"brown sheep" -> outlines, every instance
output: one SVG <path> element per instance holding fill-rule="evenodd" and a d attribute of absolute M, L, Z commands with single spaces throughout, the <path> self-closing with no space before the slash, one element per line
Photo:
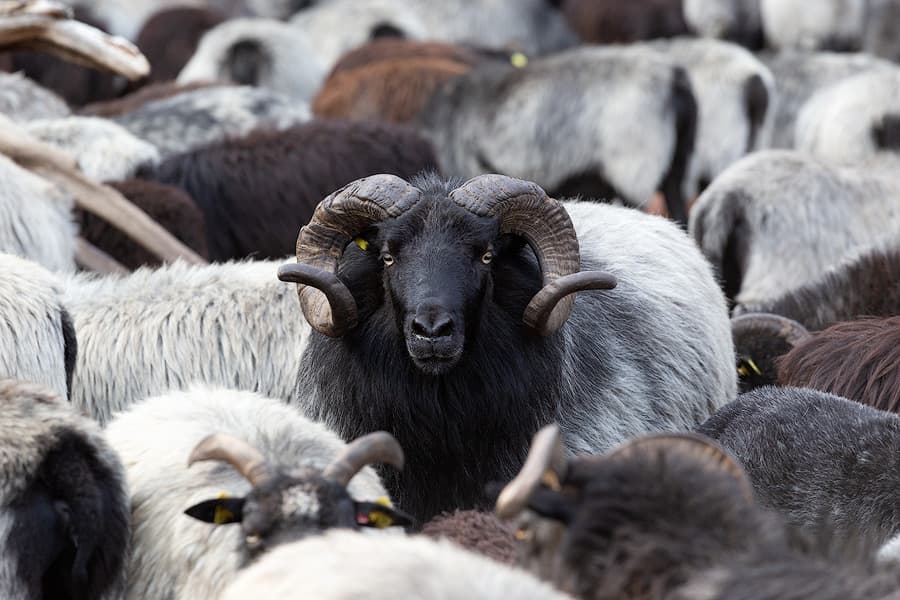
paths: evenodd
<path fill-rule="evenodd" d="M 584 42 L 602 44 L 629 43 L 644 40 L 688 35 L 689 31 L 683 16 L 682 0 L 563 0 L 562 9 L 569 25 Z"/>
<path fill-rule="evenodd" d="M 471 551 L 505 564 L 515 564 L 517 557 L 517 544 L 514 528 L 491 513 L 474 510 L 457 510 L 451 513 L 442 513 L 424 525 L 421 532 L 425 536 L 435 538 L 445 538 Z"/>
<path fill-rule="evenodd" d="M 845 397 L 878 409 L 900 413 L 900 316 L 880 319 L 871 318 L 839 323 L 813 335 L 800 343 L 778 361 L 778 384 L 785 386 L 807 387 Z"/>
<path fill-rule="evenodd" d="M 148 82 L 173 81 L 194 53 L 203 34 L 225 20 L 225 16 L 217 11 L 206 8 L 179 6 L 157 12 L 146 21 L 136 39 L 136 44 L 151 63 L 151 71 Z"/>

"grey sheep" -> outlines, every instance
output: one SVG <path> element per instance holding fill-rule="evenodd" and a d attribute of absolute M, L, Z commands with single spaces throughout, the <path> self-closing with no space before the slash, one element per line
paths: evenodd
<path fill-rule="evenodd" d="M 75 157 L 82 172 L 88 177 L 100 182 L 125 180 L 134 177 L 138 171 L 152 167 L 159 162 L 159 153 L 154 146 L 136 137 L 120 126 L 106 119 L 95 117 L 70 116 L 62 119 L 42 119 L 34 120 L 26 124 L 25 128 L 31 135 L 68 153 Z"/>
<path fill-rule="evenodd" d="M 265 90 L 246 86 L 236 87 L 227 86 L 202 88 L 182 93 L 172 97 L 147 103 L 139 109 L 111 119 L 136 136 L 151 143 L 158 149 L 163 160 L 175 154 L 182 153 L 231 136 L 241 136 L 258 127 L 281 129 L 309 120 L 310 114 L 308 106 Z"/>
<path fill-rule="evenodd" d="M 731 166 L 701 195 L 690 215 L 689 230 L 706 257 L 716 268 L 728 296 L 737 304 L 757 304 L 776 298 L 789 289 L 811 282 L 829 268 L 877 243 L 880 237 L 889 238 L 900 230 L 900 179 L 893 168 L 837 168 L 799 153 L 786 151 L 764 151 L 748 156 Z"/>
<path fill-rule="evenodd" d="M 445 510 L 485 507 L 485 484 L 505 479 L 517 469 L 532 431 L 554 418 L 567 430 L 572 452 L 598 452 L 640 431 L 688 428 L 735 396 L 736 377 L 730 327 L 724 300 L 708 265 L 690 239 L 674 223 L 630 209 L 588 202 L 562 203 L 552 200 L 535 184 L 497 175 L 482 175 L 463 184 L 429 175 L 409 183 L 391 175 L 379 175 L 355 181 L 323 200 L 298 239 L 297 263 L 283 266 L 278 276 L 298 284 L 304 315 L 315 329 L 301 359 L 295 402 L 310 417 L 323 421 L 347 440 L 379 428 L 391 432 L 405 449 L 410 462 L 400 475 L 385 474 L 387 486 L 400 505 L 422 521 Z M 608 292 L 572 294 L 589 289 Z"/>
<path fill-rule="evenodd" d="M 788 48 L 807 50 L 821 50 L 854 51 L 861 49 L 865 32 L 868 0 L 816 0 L 812 2 L 805 0 L 759 0 L 762 25 L 768 45 L 777 50 Z"/>
<path fill-rule="evenodd" d="M 35 263 L 7 254 L 0 254 L 0 346 L 0 377 L 31 381 L 45 386 L 63 397 L 68 397 L 77 353 L 77 342 L 70 314 L 63 304 L 61 284 L 56 277 Z"/>
<path fill-rule="evenodd" d="M 894 71 L 897 67 L 890 62 L 865 54 L 850 54 L 826 52 L 784 51 L 777 53 L 760 55 L 761 60 L 769 67 L 775 78 L 777 99 L 774 109 L 775 113 L 771 146 L 775 148 L 793 148 L 797 116 L 804 105 L 817 91 L 844 79 L 864 72 L 888 70 Z"/>
<path fill-rule="evenodd" d="M 129 275 L 96 276 L 78 273 L 64 281 L 64 301 L 72 315 L 80 348 L 73 384 L 72 403 L 103 424 L 115 413 L 147 397 L 174 389 L 183 389 L 196 382 L 258 392 L 270 397 L 290 400 L 301 354 L 309 336 L 309 327 L 303 319 L 294 292 L 276 280 L 277 262 L 247 262 L 192 266 L 179 262 L 154 269 L 142 268 Z"/>
<path fill-rule="evenodd" d="M 0 252 L 10 253 L 33 261 L 50 270 L 57 271 L 75 271 L 75 260 L 77 227 L 72 216 L 74 201 L 72 197 L 49 182 L 20 167 L 0 153 Z"/>
<path fill-rule="evenodd" d="M 320 59 L 313 43 L 295 27 L 280 21 L 256 18 L 230 19 L 203 34 L 195 52 L 178 76 L 177 83 L 186 84 L 201 81 L 225 81 L 243 85 L 257 86 L 308 104 L 325 78 L 327 65 Z"/>
<path fill-rule="evenodd" d="M 67 117 L 70 113 L 70 109 L 64 101 L 52 92 L 46 89 L 19 73 L 10 73 L 0 72 L 0 113 L 12 120 L 18 122 L 23 122 L 35 119 L 58 118 Z"/>
<path fill-rule="evenodd" d="M 740 396 L 698 427 L 697 431 L 714 439 L 735 456 L 747 472 L 762 503 L 782 513 L 790 523 L 810 531 L 826 526 L 842 536 L 861 535 L 877 543 L 884 543 L 900 532 L 900 457 L 900 416 L 830 394 L 804 388 L 763 387 Z"/>
<path fill-rule="evenodd" d="M 772 118 L 776 102 L 774 77 L 767 67 L 746 49 L 723 41 L 704 39 L 675 38 L 651 42 L 649 46 L 663 54 L 685 70 L 689 76 L 698 107 L 698 118 L 695 143 L 685 183 L 685 198 L 695 198 L 727 167 L 745 155 L 767 146 L 771 133 Z"/>
<path fill-rule="evenodd" d="M 723 39 L 740 44 L 752 50 L 759 50 L 764 46 L 759 0 L 683 0 L 684 15 L 689 28 L 702 37 Z"/>
<path fill-rule="evenodd" d="M 63 398 L 40 385 L 11 379 L 0 379 L 0 471 L 3 475 L 0 495 L 0 597 L 19 600 L 40 600 L 48 598 L 79 598 L 85 600 L 118 600 L 123 592 L 125 580 L 125 562 L 129 551 L 130 525 L 124 470 L 118 457 L 104 440 L 97 425 L 74 411 Z"/>
<path fill-rule="evenodd" d="M 423 600 L 500 600 L 507 597 L 522 600 L 573 600 L 568 596 L 525 572 L 466 551 L 447 541 L 436 541 L 420 536 L 376 538 L 351 532 L 335 531 L 321 536 L 277 548 L 241 573 L 223 594 L 222 600 L 242 600 L 259 596 L 289 600 L 300 600 L 309 598 L 391 600 L 398 598 L 415 598 Z"/>
<path fill-rule="evenodd" d="M 638 47 L 585 47 L 536 60 L 521 69 L 489 64 L 450 81 L 431 99 L 422 116 L 422 126 L 435 145 L 444 172 L 467 179 L 483 173 L 499 173 L 536 182 L 556 197 L 574 196 L 610 200 L 618 197 L 630 206 L 645 207 L 657 191 L 664 193 L 671 217 L 686 221 L 682 188 L 694 147 L 698 107 L 686 73 L 654 50 Z"/>
<path fill-rule="evenodd" d="M 900 68 L 866 72 L 843 80 L 819 91 L 805 104 L 798 116 L 794 137 L 796 149 L 832 164 L 857 164 L 887 157 L 896 159 L 900 150 Z"/>
<path fill-rule="evenodd" d="M 131 498 L 134 549 L 129 559 L 127 600 L 147 600 L 217 598 L 242 565 L 271 545 L 321 531 L 339 508 L 316 496 L 318 481 L 309 473 L 327 468 L 347 447 L 333 432 L 308 420 L 279 400 L 252 393 L 198 386 L 189 390 L 153 397 L 116 416 L 104 431 L 108 442 L 124 461 Z M 387 493 L 372 468 L 356 466 L 358 472 L 346 488 L 357 500 L 386 502 Z M 280 507 L 262 504 L 267 488 L 283 494 Z M 212 460 L 232 464 L 188 464 Z M 307 484 L 297 485 L 284 477 L 305 480 Z M 388 506 L 383 506 L 385 516 L 393 512 Z M 268 476 L 275 470 L 275 480 Z"/>

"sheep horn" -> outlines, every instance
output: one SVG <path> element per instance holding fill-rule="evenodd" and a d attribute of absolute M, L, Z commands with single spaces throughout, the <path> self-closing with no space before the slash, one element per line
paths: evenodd
<path fill-rule="evenodd" d="M 538 431 L 533 438 L 530 450 L 523 466 L 514 479 L 503 488 L 496 502 L 495 512 L 500 518 L 508 520 L 518 515 L 527 505 L 533 493 L 543 481 L 559 489 L 560 479 L 564 476 L 568 461 L 562 443 L 562 435 L 557 424 L 550 424 Z"/>
<path fill-rule="evenodd" d="M 703 435 L 692 433 L 659 433 L 645 435 L 628 441 L 613 450 L 602 458 L 606 460 L 617 460 L 631 457 L 637 454 L 647 455 L 653 453 L 679 453 L 701 463 L 704 468 L 717 471 L 732 477 L 737 481 L 743 495 L 751 501 L 755 498 L 752 485 L 745 471 L 729 453 L 713 440 Z"/>
<path fill-rule="evenodd" d="M 0 1 L 0 49 L 26 48 L 46 51 L 81 65 L 108 70 L 122 75 L 131 80 L 137 80 L 147 76 L 150 70 L 149 62 L 133 44 L 123 38 L 108 35 L 93 27 L 71 19 L 72 13 L 65 5 L 50 0 Z"/>
<path fill-rule="evenodd" d="M 96 183 L 80 173 L 74 159 L 60 150 L 33 137 L 24 130 L 4 119 L 0 128 L 0 154 L 4 154 L 22 167 L 58 185 L 73 195 L 77 206 L 106 220 L 164 261 L 173 261 L 179 258 L 192 264 L 206 264 L 205 260 L 173 236 L 115 190 L 107 186 Z"/>
<path fill-rule="evenodd" d="M 346 247 L 356 235 L 375 223 L 400 216 L 417 202 L 420 196 L 419 190 L 395 175 L 381 174 L 356 180 L 325 198 L 317 207 L 309 223 L 300 230 L 296 247 L 297 262 L 304 267 L 286 266 L 279 270 L 279 277 L 283 280 L 297 283 L 301 307 L 306 318 L 317 331 L 331 337 L 340 337 L 357 325 L 357 308 L 351 293 L 337 277 L 338 264 Z"/>
<path fill-rule="evenodd" d="M 579 245 L 573 224 L 561 203 L 548 197 L 543 189 L 536 184 L 501 175 L 476 176 L 452 192 L 449 197 L 458 205 L 479 216 L 499 218 L 501 233 L 510 233 L 524 237 L 536 255 L 541 269 L 544 289 L 533 297 L 523 315 L 523 321 L 542 335 L 549 335 L 557 331 L 570 316 L 574 303 L 573 293 L 582 289 L 609 289 L 610 274 L 594 273 L 595 284 L 587 285 L 591 277 L 576 278 L 546 289 L 561 279 L 579 272 L 580 266 Z"/>
<path fill-rule="evenodd" d="M 189 468 L 196 462 L 213 460 L 227 462 L 255 487 L 261 486 L 274 478 L 274 471 L 265 458 L 258 450 L 245 441 L 224 433 L 216 433 L 207 436 L 197 444 L 191 453 L 188 463 Z"/>
<path fill-rule="evenodd" d="M 400 470 L 404 469 L 404 454 L 400 445 L 392 435 L 383 431 L 377 431 L 358 438 L 349 444 L 345 448 L 323 472 L 323 477 L 346 487 L 354 476 L 364 467 L 370 464 L 389 464 Z"/>
<path fill-rule="evenodd" d="M 809 338 L 811 334 L 801 323 L 779 315 L 765 313 L 746 313 L 731 319 L 732 331 L 743 330 L 754 330 L 764 334 L 783 339 L 792 347 Z"/>
<path fill-rule="evenodd" d="M 107 274 L 118 273 L 129 273 L 127 269 L 109 255 L 79 236 L 76 240 L 75 260 L 77 265 L 81 268 L 99 273 Z"/>

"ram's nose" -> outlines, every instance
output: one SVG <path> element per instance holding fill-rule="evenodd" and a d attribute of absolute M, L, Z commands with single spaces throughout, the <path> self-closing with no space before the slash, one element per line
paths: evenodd
<path fill-rule="evenodd" d="M 425 338 L 434 339 L 452 336 L 455 329 L 455 324 L 452 315 L 445 309 L 439 305 L 431 304 L 423 304 L 418 307 L 411 325 L 412 331 L 415 335 Z"/>

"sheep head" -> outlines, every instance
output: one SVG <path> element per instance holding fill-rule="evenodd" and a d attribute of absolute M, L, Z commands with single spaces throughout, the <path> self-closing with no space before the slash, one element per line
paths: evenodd
<path fill-rule="evenodd" d="M 393 175 L 379 175 L 358 180 L 327 197 L 317 208 L 310 223 L 301 230 L 297 244 L 297 264 L 283 266 L 279 271 L 280 280 L 297 283 L 304 315 L 316 330 L 331 337 L 341 337 L 359 325 L 358 305 L 352 293 L 338 276 L 338 269 L 351 274 L 356 270 L 380 272 L 384 293 L 381 303 L 389 309 L 414 364 L 427 373 L 437 375 L 450 371 L 462 357 L 467 337 L 477 334 L 481 304 L 492 299 L 496 270 L 509 257 L 517 258 L 524 243 L 529 245 L 537 260 L 543 288 L 513 291 L 530 295 L 521 320 L 540 335 L 550 335 L 562 327 L 572 311 L 575 291 L 613 288 L 616 281 L 611 274 L 594 271 L 580 272 L 579 248 L 575 230 L 564 208 L 535 184 L 499 175 L 481 175 L 457 187 L 427 177 L 422 190 Z M 351 260 L 342 260 L 353 242 L 358 248 Z"/>
<path fill-rule="evenodd" d="M 412 525 L 412 518 L 391 506 L 386 500 L 377 502 L 357 501 L 352 498 L 346 488 L 352 478 L 367 464 L 384 463 L 402 469 L 404 460 L 402 449 L 390 433 L 376 432 L 357 438 L 324 470 L 306 468 L 285 472 L 271 465 L 260 452 L 242 440 L 220 433 L 209 435 L 197 445 L 190 456 L 189 465 L 201 461 L 224 461 L 231 465 L 253 485 L 250 492 L 243 498 L 217 498 L 204 501 L 188 508 L 185 513 L 193 518 L 218 525 L 241 523 L 247 557 L 252 558 L 269 548 L 332 528 L 348 528 L 402 526 Z"/>

